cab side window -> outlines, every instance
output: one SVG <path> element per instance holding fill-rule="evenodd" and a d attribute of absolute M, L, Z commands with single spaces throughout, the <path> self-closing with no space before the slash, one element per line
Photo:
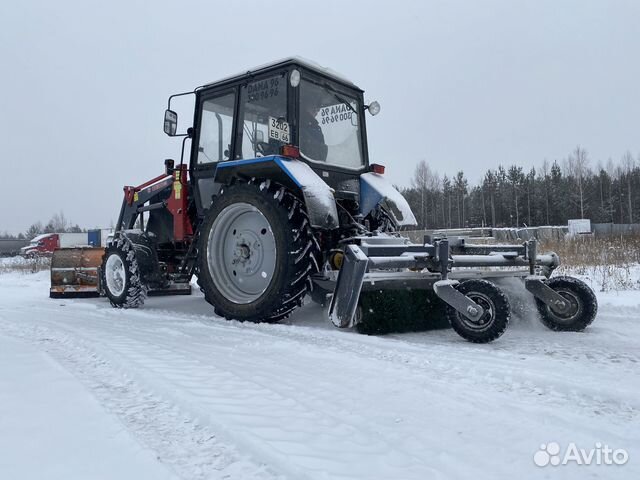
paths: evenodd
<path fill-rule="evenodd" d="M 200 131 L 197 160 L 198 164 L 217 162 L 229 159 L 231 154 L 232 132 L 235 103 L 235 93 L 231 92 L 211 99 L 204 100 L 201 114 Z"/>

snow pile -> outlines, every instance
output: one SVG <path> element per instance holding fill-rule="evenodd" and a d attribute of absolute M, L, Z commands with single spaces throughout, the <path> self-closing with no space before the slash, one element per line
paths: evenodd
<path fill-rule="evenodd" d="M 46 257 L 24 258 L 20 256 L 10 257 L 0 258 L 0 274 L 11 272 L 34 273 L 46 270 L 48 270 L 50 266 L 50 258 Z"/>
<path fill-rule="evenodd" d="M 555 271 L 555 275 L 568 275 L 577 277 L 583 280 L 593 289 L 600 292 L 617 291 L 635 291 L 640 290 L 640 264 L 627 264 L 618 266 L 609 264 L 591 266 L 561 266 Z"/>

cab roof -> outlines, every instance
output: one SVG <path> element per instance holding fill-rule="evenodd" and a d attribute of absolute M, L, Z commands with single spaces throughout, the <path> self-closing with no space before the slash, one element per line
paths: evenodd
<path fill-rule="evenodd" d="M 326 67 L 324 67 L 313 61 L 297 56 L 293 56 L 264 64 L 243 72 L 206 84 L 198 88 L 207 88 L 235 82 L 246 78 L 250 78 L 257 75 L 289 66 L 299 66 L 306 69 L 339 82 L 349 87 L 363 91 L 344 75 Z"/>

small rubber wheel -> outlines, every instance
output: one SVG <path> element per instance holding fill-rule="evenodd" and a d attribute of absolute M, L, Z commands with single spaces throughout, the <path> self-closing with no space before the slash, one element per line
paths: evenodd
<path fill-rule="evenodd" d="M 471 320 L 448 305 L 447 312 L 447 317 L 453 329 L 463 338 L 474 343 L 488 343 L 497 339 L 506 331 L 510 318 L 510 306 L 506 296 L 499 288 L 492 283 L 485 280 L 474 279 L 463 281 L 458 285 L 457 290 L 465 295 L 483 308 L 484 312 L 480 318 Z"/>
<path fill-rule="evenodd" d="M 536 298 L 537 307 L 540 314 L 542 323 L 551 330 L 558 331 L 570 331 L 577 332 L 582 331 L 594 321 L 598 307 L 596 296 L 590 287 L 582 281 L 572 277 L 564 276 L 550 278 L 546 283 L 547 285 L 566 299 L 569 304 L 569 309 L 564 312 L 557 311 L 540 300 Z"/>
<path fill-rule="evenodd" d="M 101 282 L 105 293 L 114 308 L 137 308 L 143 305 L 148 290 L 142 282 L 134 247 L 131 241 L 123 237 L 117 237 L 106 250 L 101 267 Z"/>

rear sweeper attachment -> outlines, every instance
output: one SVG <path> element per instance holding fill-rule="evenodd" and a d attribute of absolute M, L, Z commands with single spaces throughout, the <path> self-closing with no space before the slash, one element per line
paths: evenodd
<path fill-rule="evenodd" d="M 381 111 L 378 102 L 365 103 L 363 90 L 344 77 L 304 59 L 289 58 L 169 97 L 163 129 L 170 136 L 183 137 L 181 161 L 165 160 L 163 174 L 136 187 L 126 186 L 114 237 L 99 260 L 79 255 L 76 267 L 100 272 L 93 291 L 102 290 L 115 308 L 142 307 L 147 293 L 190 293 L 190 281 L 195 274 L 200 288 L 218 316 L 242 321 L 277 322 L 289 316 L 307 297 L 323 305 L 330 297 L 329 316 L 336 327 L 353 327 L 366 334 L 423 329 L 446 317 L 458 334 L 473 342 L 491 342 L 505 331 L 512 311 L 508 299 L 496 284 L 504 277 L 521 277 L 525 289 L 533 294 L 544 323 L 555 330 L 582 330 L 593 321 L 597 307 L 593 293 L 583 282 L 567 277 L 548 278 L 559 261 L 554 254 L 538 255 L 535 241 L 517 245 L 470 245 L 460 238 L 434 238 L 415 245 L 399 234 L 402 228 L 417 225 L 406 199 L 384 178 L 384 166 L 369 163 L 365 116 Z M 194 123 L 178 134 L 178 114 L 170 108 L 173 98 L 193 94 L 195 101 Z M 84 278 L 75 269 L 63 294 L 73 294 Z M 53 256 L 57 270 L 73 267 Z"/>
<path fill-rule="evenodd" d="M 411 315 L 422 319 L 424 308 L 434 301 L 425 299 L 425 290 L 432 290 L 436 297 L 445 304 L 444 313 L 454 330 L 465 339 L 478 343 L 485 343 L 496 339 L 504 333 L 510 320 L 511 310 L 507 297 L 495 283 L 504 278 L 521 278 L 525 287 L 534 297 L 544 324 L 555 330 L 581 331 L 594 320 L 597 309 L 596 297 L 588 286 L 575 278 L 565 277 L 547 278 L 559 264 L 558 256 L 552 253 L 537 255 L 535 239 L 519 245 L 467 245 L 464 238 L 438 239 L 432 242 L 427 236 L 423 244 L 412 244 L 406 238 L 380 237 L 361 237 L 345 247 L 344 255 L 329 309 L 330 320 L 338 327 L 355 327 L 367 333 L 381 333 L 412 328 Z M 407 293 L 423 302 L 422 306 L 411 301 Z M 368 302 L 362 299 L 372 293 Z"/>

